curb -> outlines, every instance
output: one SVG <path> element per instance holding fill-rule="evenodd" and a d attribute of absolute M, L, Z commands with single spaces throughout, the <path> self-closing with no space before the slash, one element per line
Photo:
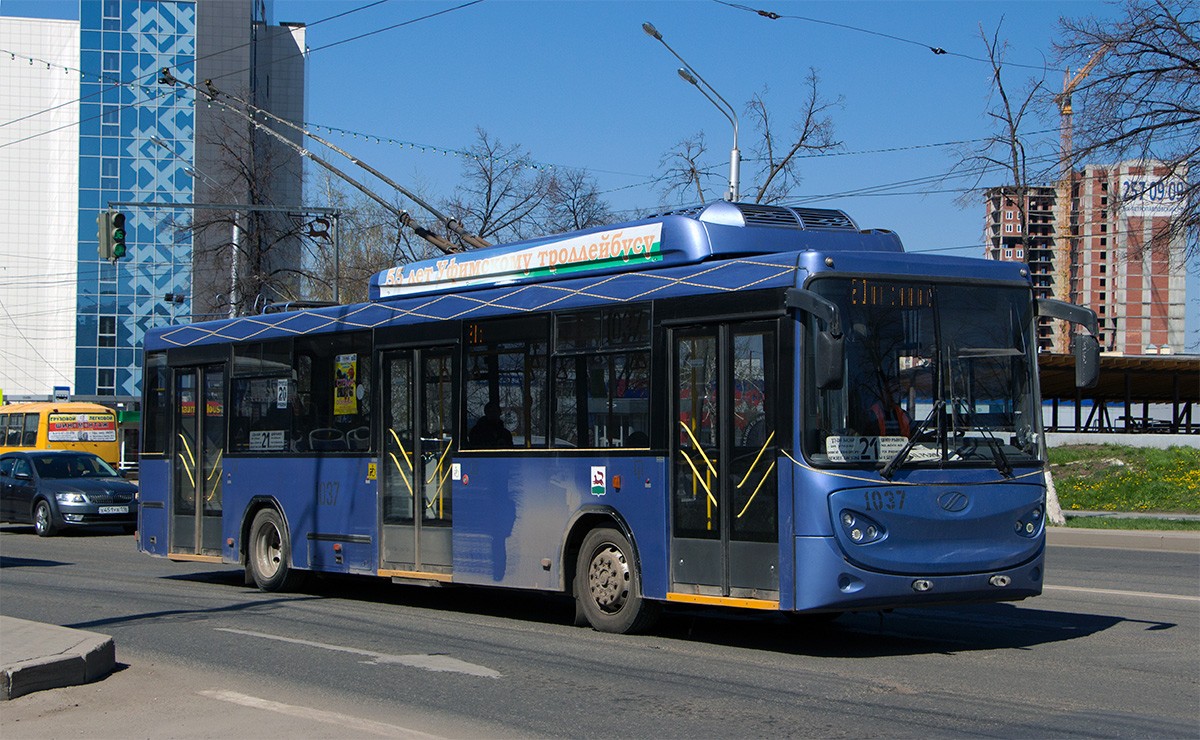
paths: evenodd
<path fill-rule="evenodd" d="M 111 637 L 97 633 L 44 624 L 0 615 L 0 631 L 3 635 L 4 646 L 0 655 L 5 661 L 0 678 L 0 700 L 10 700 L 32 692 L 92 682 L 109 675 L 115 667 L 115 646 Z"/>
<path fill-rule="evenodd" d="M 1200 553 L 1200 533 L 1183 531 L 1148 531 L 1079 529 L 1063 527 L 1048 527 L 1046 531 L 1048 545 L 1144 550 L 1149 551 L 1187 553 Z"/>

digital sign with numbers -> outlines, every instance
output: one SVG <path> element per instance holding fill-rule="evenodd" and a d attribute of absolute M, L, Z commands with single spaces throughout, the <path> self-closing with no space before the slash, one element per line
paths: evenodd
<path fill-rule="evenodd" d="M 929 287 L 903 283 L 880 281 L 863 278 L 852 278 L 850 282 L 850 305 L 909 308 L 932 307 L 931 293 Z"/>

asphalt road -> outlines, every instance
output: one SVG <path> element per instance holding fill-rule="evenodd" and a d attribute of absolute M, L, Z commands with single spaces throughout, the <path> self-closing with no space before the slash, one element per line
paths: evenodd
<path fill-rule="evenodd" d="M 0 737 L 28 737 L 504 737 L 945 737 L 1198 737 L 1200 730 L 1200 555 L 1075 547 L 1051 547 L 1046 594 L 1029 602 L 849 615 L 829 625 L 795 624 L 781 618 L 717 611 L 672 611 L 652 636 L 614 636 L 569 626 L 570 604 L 544 595 L 475 589 L 422 589 L 371 579 L 316 580 L 299 594 L 265 594 L 243 586 L 240 571 L 203 564 L 166 562 L 135 553 L 132 537 L 97 533 L 39 540 L 28 527 L 0 527 L 0 614 L 112 634 L 121 670 L 99 683 L 32 694 L 0 705 Z"/>

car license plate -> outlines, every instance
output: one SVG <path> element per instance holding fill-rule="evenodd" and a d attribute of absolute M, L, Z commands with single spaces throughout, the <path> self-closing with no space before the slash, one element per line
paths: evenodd
<path fill-rule="evenodd" d="M 130 511 L 128 506 L 100 506 L 98 509 L 99 514 L 105 515 L 106 514 L 126 514 Z"/>

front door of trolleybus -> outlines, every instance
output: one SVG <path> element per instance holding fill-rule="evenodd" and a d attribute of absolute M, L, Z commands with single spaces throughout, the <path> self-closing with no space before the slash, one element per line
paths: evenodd
<path fill-rule="evenodd" d="M 175 401 L 172 449 L 172 486 L 170 551 L 174 554 L 187 555 L 222 556 L 222 480 L 226 409 L 225 398 L 225 365 L 215 364 L 195 367 L 179 367 L 174 370 Z"/>
<path fill-rule="evenodd" d="M 379 469 L 380 515 L 382 524 L 381 570 L 393 575 L 415 577 L 449 575 L 452 565 L 452 541 L 451 458 L 455 435 L 454 350 L 450 347 L 386 350 L 381 356 L 383 397 Z"/>
<path fill-rule="evenodd" d="M 672 457 L 672 591 L 709 596 L 778 600 L 778 568 L 777 423 L 778 409 L 777 334 L 775 321 L 723 322 L 675 328 L 671 331 Z"/>

